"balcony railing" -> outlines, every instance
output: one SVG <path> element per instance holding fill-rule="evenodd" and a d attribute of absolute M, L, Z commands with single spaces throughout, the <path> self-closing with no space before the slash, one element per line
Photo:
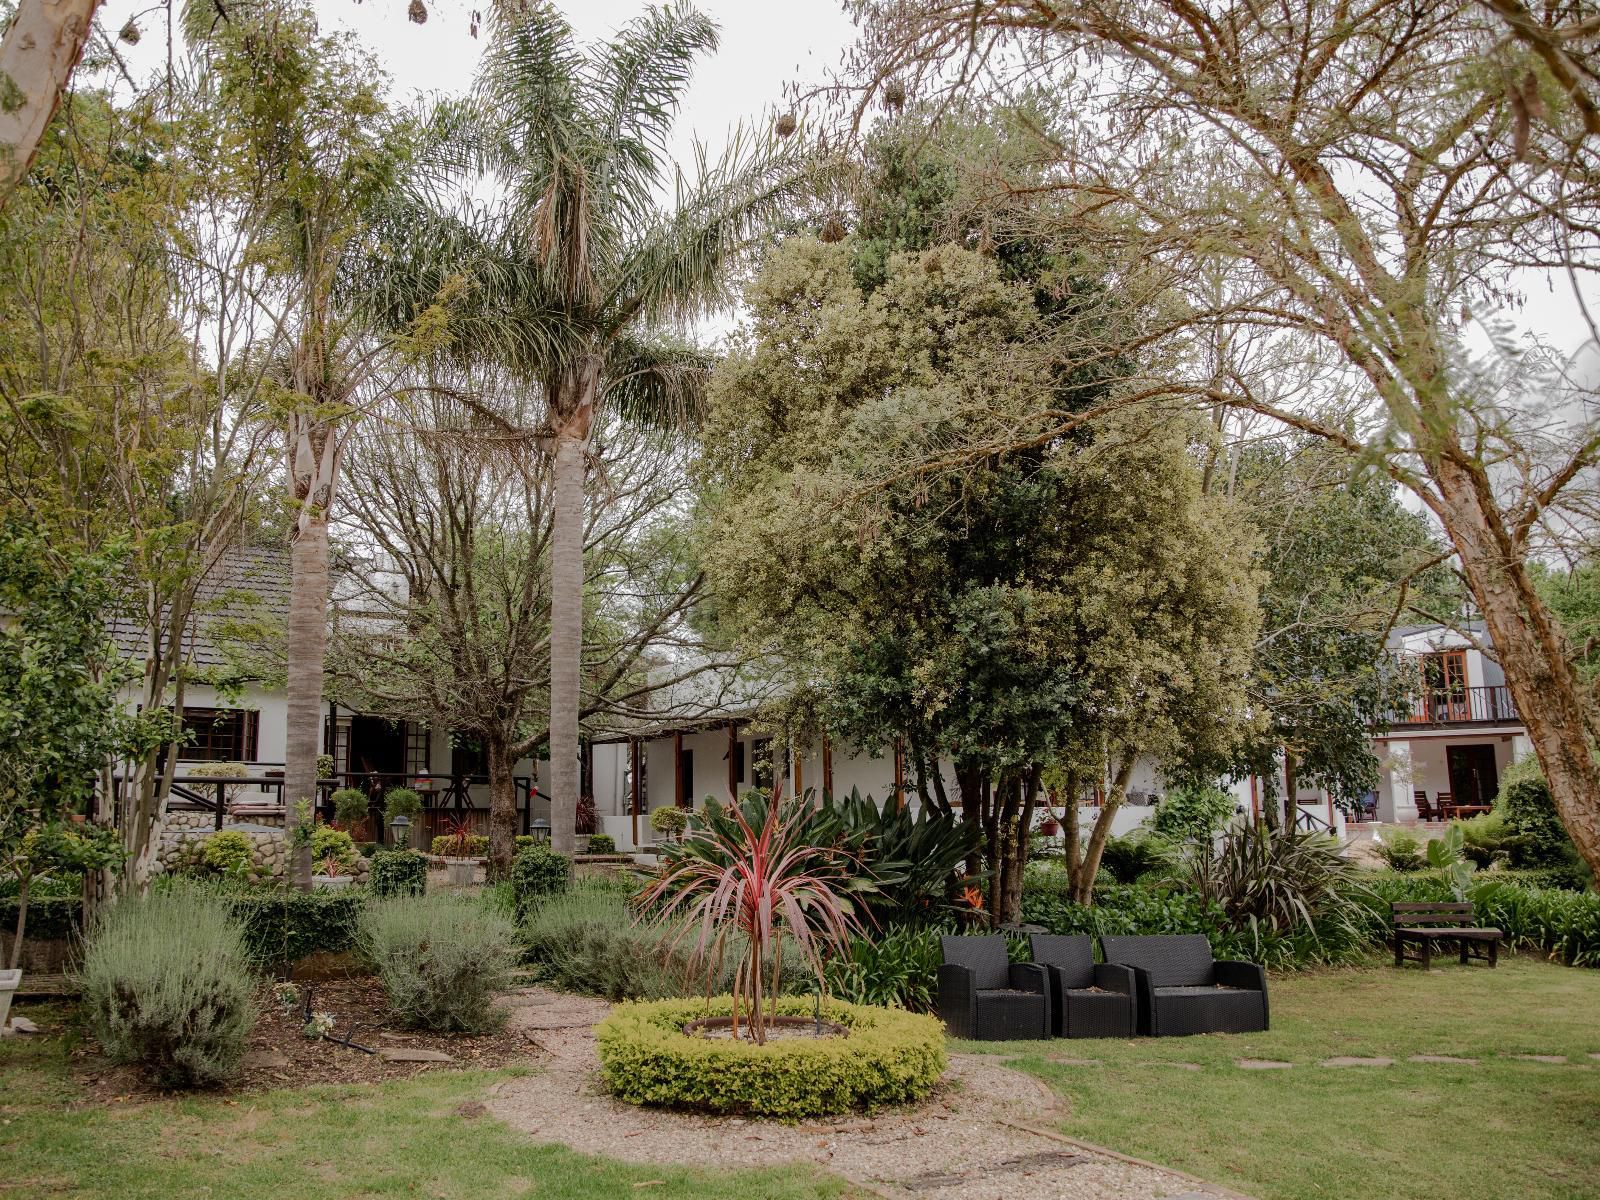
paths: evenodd
<path fill-rule="evenodd" d="M 1508 687 L 1500 685 L 1450 689 L 1430 689 L 1413 698 L 1411 705 L 1396 714 L 1393 724 L 1508 723 L 1521 720 Z"/>

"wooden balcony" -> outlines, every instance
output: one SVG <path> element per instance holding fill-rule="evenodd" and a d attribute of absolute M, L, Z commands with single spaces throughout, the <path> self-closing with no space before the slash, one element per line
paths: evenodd
<path fill-rule="evenodd" d="M 1503 685 L 1465 688 L 1430 689 L 1414 697 L 1409 708 L 1403 708 L 1392 718 L 1391 725 L 1455 725 L 1520 723 L 1520 717 L 1509 689 Z"/>

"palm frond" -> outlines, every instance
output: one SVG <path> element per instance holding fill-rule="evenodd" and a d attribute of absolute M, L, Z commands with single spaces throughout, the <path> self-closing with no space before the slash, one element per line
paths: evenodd
<path fill-rule="evenodd" d="M 605 397 L 609 406 L 631 424 L 647 429 L 674 430 L 696 428 L 704 414 L 705 391 L 715 360 L 712 354 L 690 343 L 674 339 L 647 340 L 620 336 L 613 344 L 605 366 Z"/>

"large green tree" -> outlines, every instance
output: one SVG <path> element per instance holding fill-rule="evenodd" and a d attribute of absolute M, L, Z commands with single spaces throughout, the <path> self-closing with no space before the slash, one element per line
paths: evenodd
<path fill-rule="evenodd" d="M 888 254 L 875 287 L 862 286 L 854 245 L 791 239 L 746 292 L 752 320 L 713 383 L 705 438 L 709 482 L 704 556 L 723 620 L 752 650 L 778 654 L 823 697 L 820 716 L 833 731 L 873 750 L 901 737 L 909 742 L 924 802 L 950 810 L 938 762 L 954 759 L 962 812 L 983 828 L 994 918 L 1013 919 L 1018 911 L 1024 844 L 1046 766 L 1063 762 L 1083 780 L 1110 778 L 1111 800 L 1082 857 L 1089 879 L 1138 757 L 1174 762 L 1199 753 L 1226 755 L 1245 719 L 1243 684 L 1257 617 L 1249 541 L 1226 500 L 1204 494 L 1184 424 L 1095 423 L 1082 434 L 949 473 L 905 472 L 976 421 L 1004 426 L 1059 382 L 1028 353 L 1044 322 L 1031 283 L 1006 281 L 994 259 L 954 246 Z"/>
<path fill-rule="evenodd" d="M 662 332 L 723 302 L 741 259 L 806 184 L 799 142 L 736 136 L 719 160 L 701 160 L 697 175 L 673 174 L 667 144 L 694 62 L 717 47 L 716 25 L 685 3 L 650 8 L 607 42 L 583 46 L 552 3 L 499 6 L 472 99 L 436 112 L 437 145 L 426 158 L 441 174 L 419 185 L 419 202 L 396 212 L 385 253 L 374 266 L 375 292 L 389 319 L 463 355 L 488 355 L 542 396 L 545 422 L 539 430 L 552 460 L 550 719 L 552 840 L 558 850 L 572 851 L 577 798 L 583 615 L 585 473 L 597 411 L 608 404 L 650 421 L 679 420 L 696 410 L 707 363 Z M 483 189 L 487 203 L 439 204 L 438 196 L 463 183 Z M 659 196 L 671 186 L 674 201 L 664 207 Z"/>

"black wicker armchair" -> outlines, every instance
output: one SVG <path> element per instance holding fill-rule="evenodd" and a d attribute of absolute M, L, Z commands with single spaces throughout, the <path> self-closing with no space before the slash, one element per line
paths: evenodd
<path fill-rule="evenodd" d="M 1050 998 L 1047 972 L 1036 964 L 1009 964 L 1004 935 L 946 936 L 941 938 L 943 962 L 938 973 L 938 1012 L 950 1033 L 957 1037 L 985 1040 L 1044 1039 L 1051 1034 Z"/>
<path fill-rule="evenodd" d="M 1087 935 L 1031 935 L 1030 948 L 1034 962 L 1046 968 L 1050 983 L 1050 999 L 1055 1035 L 1068 1038 L 1129 1037 L 1135 1033 L 1137 1014 L 1136 985 L 1133 969 L 1118 964 L 1094 963 L 1092 938 Z"/>
<path fill-rule="evenodd" d="M 1269 1012 L 1264 969 L 1255 963 L 1214 960 L 1208 940 L 1202 935 L 1173 936 L 1106 936 L 1101 940 L 1106 960 L 1133 968 L 1139 1003 L 1139 1032 L 1144 1035 L 1171 1036 L 1210 1032 L 1251 1032 L 1268 1030 Z"/>

